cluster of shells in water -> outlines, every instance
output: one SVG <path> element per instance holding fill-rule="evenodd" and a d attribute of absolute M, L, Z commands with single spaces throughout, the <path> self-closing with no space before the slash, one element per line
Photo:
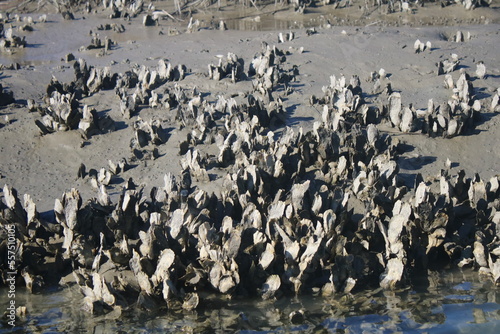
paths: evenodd
<path fill-rule="evenodd" d="M 161 59 L 156 68 L 136 67 L 125 73 L 111 73 L 110 69 L 90 67 L 81 58 L 74 63 L 75 80 L 68 84 L 52 79 L 43 106 L 28 100 L 28 109 L 42 115 L 36 124 L 44 136 L 56 131 L 78 129 L 84 137 L 113 130 L 113 121 L 107 116 L 99 117 L 94 109 L 79 105 L 79 100 L 100 90 L 115 90 L 124 119 L 135 117 L 141 105 L 169 111 L 180 127 L 191 129 L 185 140 L 179 144 L 181 175 L 166 174 L 163 184 L 154 186 L 148 195 L 131 181 L 125 185 L 117 202 L 112 202 L 106 188 L 114 176 L 126 172 L 128 161 L 110 162 L 109 167 L 87 173 L 97 192 L 97 196 L 84 202 L 78 190 L 72 189 L 55 200 L 54 221 L 41 218 L 30 195 L 19 198 L 16 190 L 6 184 L 0 204 L 0 224 L 15 224 L 19 270 L 28 291 L 36 292 L 48 284 L 72 277 L 83 293 L 84 308 L 94 314 L 132 305 L 148 310 L 162 308 L 191 310 L 203 305 L 203 293 L 207 291 L 229 296 L 260 296 L 264 299 L 278 298 L 283 295 L 315 292 L 328 295 L 375 287 L 393 289 L 410 284 L 413 274 L 446 265 L 473 266 L 496 283 L 500 283 L 500 199 L 499 175 L 485 181 L 476 175 L 468 179 L 463 171 L 453 175 L 447 168 L 434 178 L 416 177 L 414 187 L 406 187 L 398 172 L 399 143 L 378 130 L 377 123 L 386 122 L 403 132 L 418 131 L 431 135 L 456 136 L 473 127 L 474 116 L 481 108 L 474 99 L 470 77 L 464 72 L 453 86 L 453 98 L 436 107 L 430 102 L 427 111 L 402 106 L 401 96 L 388 85 L 384 89 L 386 100 L 381 109 L 364 102 L 359 77 L 332 76 L 321 97 L 311 97 L 310 102 L 321 106 L 323 117 L 308 131 L 286 126 L 286 111 L 277 89 L 286 94 L 298 74 L 297 66 L 285 67 L 287 53 L 266 44 L 244 72 L 244 62 L 234 54 L 209 67 L 209 79 L 238 81 L 253 79 L 253 92 L 239 100 L 218 96 L 216 101 L 209 102 L 195 89 L 182 88 L 181 83 L 187 70 L 184 65 L 173 66 Z M 169 140 L 159 122 L 136 119 L 130 149 L 137 159 L 156 154 L 146 150 Z M 226 172 L 219 194 L 210 194 L 196 186 L 195 182 L 208 182 L 210 168 L 219 168 Z M 386 78 L 384 69 L 370 74 L 370 80 L 380 87 Z M 199 144 L 217 145 L 218 155 L 204 154 Z M 7 271 L 6 256 L 1 256 L 0 274 L 5 280 Z M 6 252 L 6 238 L 1 238 L 0 255 Z M 77 173 L 83 178 L 87 175 L 83 165 Z"/>

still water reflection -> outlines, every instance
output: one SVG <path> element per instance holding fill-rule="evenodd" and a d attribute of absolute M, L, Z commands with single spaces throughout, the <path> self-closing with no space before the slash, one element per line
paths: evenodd
<path fill-rule="evenodd" d="M 383 333 L 406 332 L 421 333 L 425 332 L 440 333 L 500 333 L 500 290 L 488 280 L 480 280 L 476 272 L 466 271 L 431 273 L 428 280 L 421 280 L 411 289 L 391 292 L 378 289 L 347 295 L 337 295 L 325 297 L 311 295 L 268 301 L 256 299 L 242 299 L 222 300 L 206 294 L 200 309 L 190 312 L 179 310 L 160 310 L 152 313 L 138 310 L 133 306 L 123 310 L 115 310 L 105 316 L 93 317 L 81 311 L 81 296 L 76 288 L 50 291 L 37 295 L 26 294 L 20 286 L 16 298 L 17 305 L 27 306 L 28 314 L 24 319 L 18 320 L 14 332 L 48 333 L 53 332 L 125 333 L 176 333 L 180 332 L 209 333 L 235 332 L 246 333 Z M 7 303 L 5 290 L 1 290 L 0 306 L 5 310 Z M 0 332 L 10 329 L 6 324 L 2 323 Z"/>

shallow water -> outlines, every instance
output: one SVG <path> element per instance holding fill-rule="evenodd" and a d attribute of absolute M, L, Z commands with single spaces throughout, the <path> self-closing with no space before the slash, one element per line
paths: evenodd
<path fill-rule="evenodd" d="M 35 295 L 25 293 L 24 288 L 19 287 L 16 296 L 16 306 L 27 306 L 28 314 L 24 319 L 18 319 L 13 332 L 49 333 L 54 332 L 80 332 L 103 333 L 117 332 L 140 333 L 176 333 L 180 331 L 212 333 L 230 332 L 253 333 L 286 333 L 290 332 L 323 333 L 358 333 L 362 332 L 377 333 L 409 332 L 456 333 L 498 333 L 500 329 L 500 290 L 488 280 L 480 280 L 476 272 L 465 270 L 430 274 L 428 280 L 419 280 L 419 284 L 410 289 L 393 292 L 378 289 L 347 295 L 338 294 L 330 297 L 313 296 L 287 297 L 272 301 L 263 301 L 259 299 L 221 299 L 211 295 L 205 295 L 198 310 L 190 312 L 179 310 L 159 310 L 153 313 L 138 310 L 133 306 L 121 311 L 115 310 L 103 316 L 91 316 L 80 310 L 82 297 L 77 288 L 54 290 Z M 293 324 L 289 316 L 294 311 L 304 312 L 304 319 Z M 1 288 L 0 309 L 6 309 L 8 301 L 6 289 Z M 3 322 L 0 326 L 0 332 L 11 328 Z"/>

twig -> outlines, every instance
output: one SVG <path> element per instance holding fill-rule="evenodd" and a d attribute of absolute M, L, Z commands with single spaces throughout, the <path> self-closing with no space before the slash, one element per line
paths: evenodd
<path fill-rule="evenodd" d="M 259 11 L 260 11 L 260 10 L 255 3 L 254 0 L 249 0 L 255 8 Z"/>
<path fill-rule="evenodd" d="M 157 13 L 158 14 L 163 14 L 169 17 L 174 20 L 176 20 L 181 22 L 185 21 L 184 20 L 177 18 L 172 15 L 166 11 L 164 10 L 160 10 L 162 11 L 157 11 L 153 12 L 153 14 Z"/>
<path fill-rule="evenodd" d="M 183 5 L 182 9 L 184 10 L 184 9 L 192 7 L 196 7 L 205 3 L 207 1 L 205 0 L 197 0 L 193 2 L 187 2 Z M 205 8 L 207 7 L 206 5 Z"/>
<path fill-rule="evenodd" d="M 373 22 L 369 24 L 368 24 L 364 27 L 367 27 L 378 24 L 379 22 L 380 24 L 380 21 L 377 21 Z"/>
<path fill-rule="evenodd" d="M 33 1 L 34 0 L 26 0 L 7 10 L 5 11 L 8 12 L 16 11 L 20 8 L 18 7 L 21 7 Z"/>

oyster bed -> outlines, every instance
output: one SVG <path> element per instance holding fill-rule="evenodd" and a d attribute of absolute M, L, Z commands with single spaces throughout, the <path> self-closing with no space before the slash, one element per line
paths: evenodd
<path fill-rule="evenodd" d="M 496 285 L 500 278 L 498 226 L 500 222 L 498 123 L 500 79 L 497 24 L 461 27 L 394 28 L 371 25 L 364 27 L 335 27 L 331 25 L 287 31 L 261 33 L 225 30 L 224 22 L 213 26 L 195 18 L 181 23 L 160 11 L 133 3 L 122 8 L 106 8 L 84 17 L 82 12 L 60 15 L 5 17 L 1 58 L 14 61 L 2 65 L 1 111 L 2 115 L 0 176 L 4 182 L 0 204 L 3 239 L 1 270 L 5 284 L 8 277 L 7 248 L 9 231 L 15 226 L 17 284 L 36 294 L 55 284 L 80 287 L 83 308 L 95 315 L 138 309 L 167 312 L 190 311 L 208 306 L 211 294 L 227 297 L 272 300 L 304 294 L 340 297 L 368 289 L 396 290 L 417 284 L 416 279 L 445 267 L 471 267 Z M 299 310 L 289 313 L 290 320 L 303 317 Z"/>

